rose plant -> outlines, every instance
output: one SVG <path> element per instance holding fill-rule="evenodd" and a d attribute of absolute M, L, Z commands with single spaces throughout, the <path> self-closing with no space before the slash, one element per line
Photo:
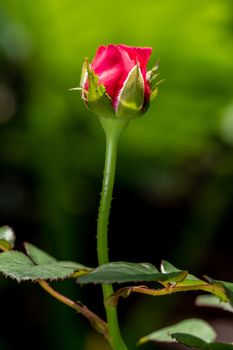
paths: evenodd
<path fill-rule="evenodd" d="M 97 268 L 91 268 L 76 262 L 64 261 L 59 261 L 33 245 L 25 242 L 25 252 L 14 250 L 15 234 L 9 226 L 0 227 L 0 272 L 4 275 L 20 281 L 34 281 L 53 297 L 77 311 L 89 320 L 92 327 L 102 334 L 114 350 L 124 350 L 128 349 L 121 335 L 117 314 L 117 304 L 120 297 L 129 297 L 131 293 L 137 293 L 155 296 L 160 296 L 185 291 L 199 290 L 212 294 L 198 297 L 197 301 L 199 305 L 220 307 L 233 312 L 233 283 L 218 281 L 208 277 L 201 279 L 175 267 L 167 261 L 163 261 L 159 269 L 149 263 L 109 262 L 108 249 L 108 226 L 115 172 L 118 142 L 122 132 L 127 126 L 130 120 L 142 116 L 148 108 L 151 101 L 157 96 L 159 83 L 158 78 L 158 63 L 148 71 L 147 64 L 153 49 L 142 47 L 132 47 L 124 45 L 110 45 L 99 47 L 94 58 L 90 64 L 86 57 L 83 65 L 80 86 L 71 90 L 80 90 L 82 99 L 89 110 L 98 116 L 106 136 L 106 152 L 103 182 L 97 226 L 97 242 L 98 264 Z M 192 348 L 206 350 L 233 350 L 233 345 L 215 342 L 216 335 L 212 327 L 202 320 L 198 319 L 188 319 L 176 324 L 154 332 L 140 339 L 138 344 L 143 344 L 148 341 L 177 342 Z M 56 291 L 50 283 L 56 279 L 75 279 L 78 284 L 102 284 L 104 306 L 106 311 L 106 321 L 102 319 L 82 303 L 74 301 Z M 115 283 L 129 283 L 129 285 L 119 289 L 112 288 Z M 150 286 L 145 285 L 150 281 Z"/>

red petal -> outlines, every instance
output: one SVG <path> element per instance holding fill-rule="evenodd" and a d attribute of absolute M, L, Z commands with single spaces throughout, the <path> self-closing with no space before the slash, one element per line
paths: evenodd
<path fill-rule="evenodd" d="M 132 47 L 124 45 L 118 45 L 118 47 L 126 51 L 129 55 L 132 60 L 136 63 L 139 61 L 140 66 L 142 70 L 147 68 L 146 67 L 146 66 L 151 55 L 152 49 L 147 47 L 143 48 L 139 47 Z"/>
<path fill-rule="evenodd" d="M 118 45 L 118 48 L 122 51 L 123 51 L 127 52 L 130 58 L 134 63 L 134 65 L 138 63 L 139 63 L 142 74 L 144 80 L 145 88 L 144 104 L 145 106 L 148 102 L 150 97 L 150 87 L 146 79 L 146 76 L 147 64 L 152 52 L 152 48 L 146 47 L 134 47 L 123 45 Z"/>
<path fill-rule="evenodd" d="M 123 45 L 118 45 L 118 47 L 126 51 L 129 55 L 130 59 L 134 61 L 134 65 L 138 62 L 139 62 L 140 68 L 144 79 L 145 85 L 146 86 L 148 85 L 146 79 L 146 70 L 147 64 L 152 52 L 152 48 L 146 47 L 134 47 Z"/>
<path fill-rule="evenodd" d="M 145 85 L 145 101 L 149 100 L 150 90 L 149 86 L 146 80 L 146 66 L 151 54 L 152 49 L 148 48 L 132 47 L 124 45 L 113 45 L 111 44 L 107 46 L 100 46 L 97 51 L 95 56 L 91 64 L 91 66 L 99 78 L 99 82 L 105 86 L 107 92 L 113 100 L 113 105 L 115 106 L 118 94 L 122 87 L 129 73 L 134 66 L 139 63 L 140 67 L 143 77 Z M 86 83 L 86 88 L 88 88 Z"/>
<path fill-rule="evenodd" d="M 121 54 L 120 54 L 118 49 L 113 45 L 106 46 L 100 46 L 98 50 L 94 59 L 93 60 L 91 65 L 95 73 L 99 78 L 99 82 L 105 86 L 107 92 L 113 100 L 115 96 L 118 84 L 122 74 L 124 67 Z"/>

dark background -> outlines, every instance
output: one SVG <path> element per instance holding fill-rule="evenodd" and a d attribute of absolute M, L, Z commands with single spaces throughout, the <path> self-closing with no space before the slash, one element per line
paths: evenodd
<path fill-rule="evenodd" d="M 139 46 L 149 46 L 154 48 L 150 66 L 159 58 L 161 77 L 166 79 L 160 87 L 159 95 L 145 116 L 132 122 L 121 138 L 110 226 L 110 259 L 138 262 L 147 261 L 157 265 L 165 259 L 198 275 L 207 274 L 218 279 L 232 280 L 232 248 L 231 244 L 233 205 L 233 44 L 233 16 L 231 0 L 191 0 L 101 1 L 49 0 L 33 1 L 1 0 L 0 5 L 0 226 L 8 224 L 15 230 L 17 237 L 16 249 L 22 249 L 22 241 L 30 241 L 59 259 L 76 261 L 92 266 L 96 266 L 96 221 L 104 158 L 104 135 L 97 119 L 86 110 L 77 92 L 70 92 L 69 88 L 77 86 L 84 57 L 92 58 L 99 44 L 118 43 Z M 12 350 L 18 348 L 31 349 L 104 350 L 109 348 L 82 317 L 50 298 L 36 285 L 11 281 L 0 278 L 0 350 Z M 219 311 L 194 308 L 195 293 L 156 298 L 135 295 L 120 301 L 119 310 L 124 337 L 132 349 L 139 337 L 184 318 L 198 316 L 210 321 L 219 332 L 219 340 L 233 342 L 233 322 L 230 314 Z M 100 288 L 95 286 L 79 287 L 67 280 L 62 287 L 59 282 L 55 286 L 75 300 L 81 300 L 103 316 Z M 143 349 L 156 349 L 155 344 L 148 344 Z"/>

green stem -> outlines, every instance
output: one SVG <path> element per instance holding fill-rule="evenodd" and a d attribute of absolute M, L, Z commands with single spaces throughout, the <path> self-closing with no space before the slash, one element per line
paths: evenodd
<path fill-rule="evenodd" d="M 118 141 L 122 132 L 128 124 L 128 119 L 99 118 L 106 135 L 106 150 L 104 174 L 98 219 L 97 230 L 97 243 L 98 261 L 99 265 L 109 262 L 108 251 L 108 226 L 110 210 L 115 174 Z M 106 312 L 108 327 L 109 327 L 110 343 L 114 350 L 128 350 L 121 336 L 118 320 L 116 306 L 110 306 L 106 304 L 107 299 L 113 292 L 113 288 L 111 284 L 103 284 L 102 286 L 104 303 Z"/>

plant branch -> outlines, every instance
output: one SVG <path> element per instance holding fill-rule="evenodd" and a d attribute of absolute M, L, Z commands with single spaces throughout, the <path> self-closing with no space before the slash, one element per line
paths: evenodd
<path fill-rule="evenodd" d="M 197 291 L 201 290 L 215 295 L 219 298 L 224 302 L 228 302 L 229 300 L 224 290 L 224 288 L 216 284 L 211 284 L 202 282 L 204 284 L 189 285 L 183 286 L 179 285 L 169 286 L 159 289 L 151 289 L 146 286 L 134 286 L 122 288 L 117 291 L 111 296 L 109 298 L 107 302 L 110 305 L 117 305 L 119 297 L 128 297 L 132 292 L 143 294 L 154 296 L 161 296 L 168 295 L 179 292 L 193 291 Z"/>
<path fill-rule="evenodd" d="M 61 294 L 52 288 L 46 281 L 42 280 L 37 280 L 38 284 L 48 293 L 56 299 L 70 307 L 78 312 L 88 319 L 94 329 L 103 334 L 105 338 L 109 341 L 108 326 L 105 321 L 104 321 L 98 316 L 90 310 L 84 305 L 78 302 L 74 302 L 74 301 Z"/>
<path fill-rule="evenodd" d="M 4 246 L 0 244 L 0 250 L 2 250 L 4 252 L 8 251 L 8 249 L 4 247 Z"/>

